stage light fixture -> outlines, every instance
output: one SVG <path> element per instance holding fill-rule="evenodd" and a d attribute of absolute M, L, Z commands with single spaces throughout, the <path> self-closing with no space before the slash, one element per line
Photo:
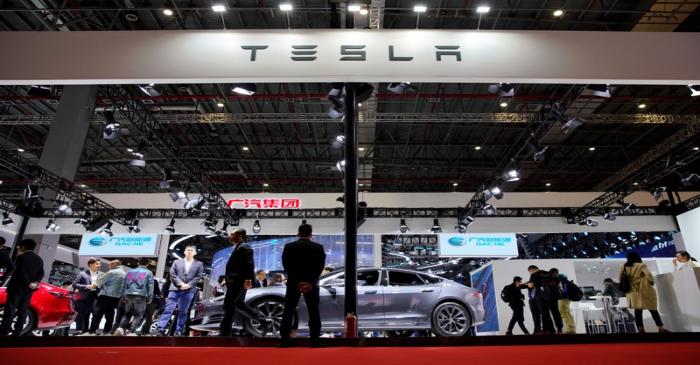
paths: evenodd
<path fill-rule="evenodd" d="M 622 206 L 624 212 L 627 213 L 631 212 L 634 209 L 636 209 L 636 205 L 631 203 L 627 203 L 620 199 L 615 202 L 621 206 Z"/>
<path fill-rule="evenodd" d="M 589 218 L 587 218 L 586 221 L 586 225 L 592 227 L 597 227 L 599 224 L 599 222 L 593 219 Z"/>
<path fill-rule="evenodd" d="M 697 184 L 700 183 L 700 175 L 693 173 L 681 179 L 681 182 L 683 186 L 689 187 Z"/>
<path fill-rule="evenodd" d="M 590 90 L 593 96 L 594 95 L 600 97 L 606 98 L 610 98 L 611 97 L 610 88 L 609 84 L 591 84 L 586 86 L 586 89 Z"/>
<path fill-rule="evenodd" d="M 520 180 L 520 176 L 518 171 L 514 169 L 513 170 L 509 170 L 505 175 L 505 177 L 506 181 L 511 182 L 518 181 Z"/>
<path fill-rule="evenodd" d="M 361 11 L 362 7 L 360 4 L 348 4 L 347 9 L 351 12 L 357 12 Z"/>
<path fill-rule="evenodd" d="M 499 83 L 495 84 L 489 85 L 488 90 L 491 94 L 496 94 L 500 96 L 501 97 L 512 97 L 515 95 L 514 91 L 514 87 L 512 84 L 508 83 Z"/>
<path fill-rule="evenodd" d="M 46 228 L 47 231 L 52 232 L 56 232 L 60 227 L 55 221 L 54 219 L 49 219 L 47 224 L 45 228 Z"/>
<path fill-rule="evenodd" d="M 216 4 L 212 5 L 212 10 L 215 12 L 221 13 L 226 11 L 226 6 L 222 4 Z"/>
<path fill-rule="evenodd" d="M 108 222 L 106 226 L 99 231 L 100 235 L 112 237 L 113 235 L 113 233 L 111 229 L 113 225 L 113 223 L 112 222 Z"/>
<path fill-rule="evenodd" d="M 553 16 L 558 17 L 562 16 L 564 13 L 564 11 L 560 9 L 558 9 L 553 12 Z"/>
<path fill-rule="evenodd" d="M 614 213 L 610 212 L 606 213 L 605 213 L 603 217 L 604 219 L 611 222 L 615 221 L 617 217 L 616 216 Z"/>
<path fill-rule="evenodd" d="M 174 14 L 173 10 L 167 8 L 163 10 L 163 14 L 167 16 L 172 16 Z"/>
<path fill-rule="evenodd" d="M 667 187 L 657 187 L 650 192 L 657 202 L 663 195 L 663 193 L 667 191 Z"/>
<path fill-rule="evenodd" d="M 414 12 L 419 13 L 423 13 L 427 11 L 427 6 L 423 5 L 415 5 L 413 9 Z"/>
<path fill-rule="evenodd" d="M 3 216 L 2 223 L 3 226 L 6 226 L 14 223 L 14 220 L 10 217 L 9 212 L 3 212 L 2 215 Z"/>
<path fill-rule="evenodd" d="M 64 201 L 56 200 L 56 208 L 55 206 L 54 214 L 59 215 L 72 215 L 73 211 L 71 207 L 68 203 Z"/>
<path fill-rule="evenodd" d="M 122 135 L 129 135 L 129 130 L 125 128 L 121 128 L 120 123 L 117 122 L 114 117 L 114 110 L 109 109 L 103 111 L 103 115 L 105 120 L 105 126 L 102 133 L 103 139 L 108 140 L 114 140 L 118 139 Z"/>
<path fill-rule="evenodd" d="M 135 219 L 132 223 L 131 225 L 127 226 L 128 232 L 131 233 L 140 233 L 141 231 L 139 224 L 139 220 L 137 219 Z"/>
<path fill-rule="evenodd" d="M 397 94 L 404 94 L 410 91 L 411 89 L 410 84 L 412 83 L 408 82 L 400 82 L 398 83 L 390 83 L 387 87 L 387 91 Z"/>
<path fill-rule="evenodd" d="M 482 209 L 483 213 L 486 215 L 493 215 L 497 213 L 497 207 L 491 204 L 486 204 Z"/>
<path fill-rule="evenodd" d="M 169 189 L 174 181 L 174 178 L 171 170 L 167 168 L 162 168 L 161 171 L 162 178 L 159 185 L 161 189 Z"/>
<path fill-rule="evenodd" d="M 259 221 L 259 220 L 256 219 L 253 224 L 252 229 L 253 234 L 259 234 L 261 231 L 261 225 Z"/>
<path fill-rule="evenodd" d="M 437 218 L 436 218 L 433 220 L 433 224 L 431 228 L 431 232 L 434 233 L 441 233 L 442 231 L 442 229 Z"/>
<path fill-rule="evenodd" d="M 145 151 L 145 142 L 141 141 L 139 145 L 138 149 L 132 152 L 131 153 L 133 157 L 131 161 L 130 159 L 129 165 L 132 166 L 141 167 L 145 167 L 146 165 L 144 149 Z"/>
<path fill-rule="evenodd" d="M 247 96 L 251 96 L 255 94 L 257 89 L 255 84 L 253 83 L 243 83 L 239 84 L 234 84 L 231 91 L 237 94 Z"/>
<path fill-rule="evenodd" d="M 485 5 L 481 5 L 476 8 L 476 12 L 479 14 L 485 14 L 489 12 L 490 10 L 490 6 Z"/>
<path fill-rule="evenodd" d="M 345 140 L 345 136 L 343 135 L 339 135 L 335 137 L 332 142 L 332 147 L 338 149 L 342 148 L 344 146 Z"/>
<path fill-rule="evenodd" d="M 161 95 L 155 88 L 155 84 L 154 83 L 150 83 L 148 84 L 144 84 L 138 85 L 139 89 L 146 95 L 152 97 L 157 97 Z"/>
<path fill-rule="evenodd" d="M 345 160 L 341 160 L 336 163 L 336 169 L 342 173 L 344 173 L 346 164 L 346 162 Z"/>
<path fill-rule="evenodd" d="M 172 218 L 168 225 L 165 227 L 165 231 L 169 232 L 170 234 L 174 234 L 175 232 L 175 220 L 176 219 Z"/>
<path fill-rule="evenodd" d="M 181 200 L 187 199 L 187 193 L 183 191 L 179 191 L 177 192 L 173 192 L 169 193 L 169 196 L 173 202 L 177 202 Z"/>
<path fill-rule="evenodd" d="M 576 117 L 571 117 L 562 125 L 561 129 L 565 135 L 570 133 L 584 124 L 584 123 L 583 119 Z"/>
<path fill-rule="evenodd" d="M 700 96 L 700 86 L 688 85 L 689 91 L 690 89 L 691 95 L 692 97 L 699 96 Z"/>
<path fill-rule="evenodd" d="M 280 10 L 283 11 L 292 11 L 293 9 L 293 5 L 290 3 L 281 3 L 279 6 Z"/>
<path fill-rule="evenodd" d="M 406 223 L 406 220 L 403 218 L 400 219 L 399 231 L 403 234 L 409 232 L 410 230 Z"/>

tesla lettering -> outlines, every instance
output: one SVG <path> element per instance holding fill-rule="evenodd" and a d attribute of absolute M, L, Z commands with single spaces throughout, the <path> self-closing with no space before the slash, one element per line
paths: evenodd
<path fill-rule="evenodd" d="M 291 45 L 291 60 L 298 62 L 316 61 L 319 46 L 311 44 L 304 44 L 302 45 Z M 340 45 L 340 61 L 367 61 L 366 45 Z M 462 54 L 459 45 L 435 45 L 434 49 L 435 61 L 442 62 L 444 58 L 449 58 L 458 62 L 462 62 Z M 412 62 L 415 56 L 407 55 L 397 55 L 398 52 L 394 44 L 387 47 L 388 60 L 392 62 Z M 246 51 L 250 51 L 249 62 L 257 62 L 259 51 L 263 51 L 268 49 L 270 45 L 242 45 L 241 48 Z"/>

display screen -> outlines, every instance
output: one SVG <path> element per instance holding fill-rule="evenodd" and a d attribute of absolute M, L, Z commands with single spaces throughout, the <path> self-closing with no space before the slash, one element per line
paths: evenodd
<path fill-rule="evenodd" d="M 515 233 L 483 234 L 474 233 L 472 234 L 459 234 L 441 233 L 439 236 L 439 255 L 442 257 L 514 257 L 518 256 L 518 250 L 516 237 Z"/>
<path fill-rule="evenodd" d="M 79 250 L 79 256 L 86 256 L 130 257 L 135 256 L 157 256 L 157 251 L 158 235 L 128 234 L 120 234 L 111 236 L 106 236 L 98 234 L 85 234 L 82 238 Z"/>

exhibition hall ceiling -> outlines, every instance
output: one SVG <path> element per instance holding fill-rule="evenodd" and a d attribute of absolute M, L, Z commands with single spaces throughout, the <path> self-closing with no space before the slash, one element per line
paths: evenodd
<path fill-rule="evenodd" d="M 514 158 L 522 179 L 505 187 L 509 191 L 592 191 L 630 164 L 684 129 L 700 114 L 700 97 L 692 97 L 687 86 L 611 85 L 609 98 L 595 96 L 587 85 L 538 84 L 515 84 L 513 97 L 490 93 L 489 84 L 415 83 L 404 93 L 391 92 L 387 83 L 376 83 L 373 96 L 357 108 L 362 116 L 359 132 L 360 190 L 380 192 L 426 192 L 473 191 L 514 157 L 514 146 L 536 143 Z M 95 192 L 161 192 L 162 169 L 170 169 L 170 163 L 149 145 L 153 136 L 115 115 L 130 132 L 116 139 L 102 138 L 107 121 L 102 110 L 114 107 L 114 92 L 152 112 L 161 129 L 176 144 L 180 159 L 195 165 L 215 183 L 220 192 L 342 192 L 342 177 L 335 165 L 343 159 L 342 150 L 332 143 L 343 130 L 341 120 L 328 118 L 330 83 L 259 83 L 253 96 L 236 94 L 231 83 L 153 85 L 158 95 L 147 95 L 135 85 L 100 85 L 94 114 L 75 181 Z M 0 1 L 0 31 L 74 31 L 186 29 L 316 29 L 346 26 L 344 3 L 335 9 L 330 1 L 291 1 L 295 10 L 282 13 L 278 1 L 227 1 L 225 13 L 214 12 L 209 1 L 84 1 L 77 4 L 46 1 Z M 417 1 L 372 1 L 382 5 L 378 23 L 385 29 L 454 29 L 617 31 L 649 30 L 664 31 L 700 31 L 700 14 L 693 0 L 660 13 L 654 1 L 490 1 L 490 13 L 476 15 L 477 1 L 426 1 L 427 12 L 418 14 L 412 10 Z M 0 86 L 0 145 L 13 151 L 22 150 L 20 156 L 37 163 L 60 101 L 62 87 L 54 87 L 49 94 L 28 97 L 29 86 Z M 3 186 L 1 198 L 19 199 L 26 181 L 8 170 L 0 169 Z M 559 120 L 544 130 L 537 128 L 552 117 L 551 109 L 557 103 L 565 118 L 578 117 L 584 125 L 563 134 Z M 680 179 L 699 168 L 696 160 L 658 184 L 681 188 Z M 672 152 L 693 154 L 698 135 L 691 135 L 673 145 Z M 128 165 L 141 144 L 146 160 L 145 168 Z M 356 13 L 354 27 L 369 27 L 370 15 Z M 544 161 L 535 161 L 535 151 L 550 147 Z M 671 119 L 639 115 L 658 114 L 682 116 Z M 560 7 L 565 11 L 560 17 L 552 14 Z M 187 179 L 174 170 L 175 179 Z M 649 16 L 651 9 L 664 17 Z"/>

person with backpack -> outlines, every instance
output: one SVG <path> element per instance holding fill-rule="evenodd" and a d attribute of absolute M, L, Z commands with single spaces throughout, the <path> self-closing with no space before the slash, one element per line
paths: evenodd
<path fill-rule="evenodd" d="M 533 290 L 533 297 L 536 304 L 542 320 L 542 331 L 538 334 L 554 334 L 556 324 L 556 333 L 560 333 L 563 326 L 562 319 L 558 309 L 558 301 L 561 297 L 561 292 L 556 278 L 551 275 L 548 271 L 542 270 L 534 265 L 528 266 L 528 271 L 531 275 L 527 287 Z"/>
<path fill-rule="evenodd" d="M 501 292 L 501 298 L 509 305 L 513 312 L 512 318 L 509 323 L 506 335 L 513 335 L 512 331 L 516 323 L 517 323 L 523 333 L 527 335 L 530 334 L 524 324 L 524 302 L 525 296 L 522 294 L 521 290 L 528 287 L 522 284 L 522 278 L 518 276 L 515 276 L 512 283 L 504 287 Z"/>
<path fill-rule="evenodd" d="M 642 314 L 645 309 L 649 311 L 660 333 L 669 332 L 664 326 L 657 310 L 657 298 L 654 286 L 654 277 L 642 261 L 640 255 L 634 252 L 631 252 L 626 255 L 627 261 L 622 267 L 620 271 L 620 280 L 619 289 L 625 293 L 630 307 L 634 309 L 635 322 L 639 333 L 645 333 L 643 322 Z"/>
<path fill-rule="evenodd" d="M 550 273 L 557 281 L 562 294 L 560 299 L 558 299 L 558 310 L 566 328 L 565 333 L 570 334 L 576 333 L 575 322 L 570 310 L 570 305 L 571 301 L 569 297 L 570 293 L 570 289 L 573 289 L 573 286 L 566 275 L 560 273 L 557 268 L 550 269 Z"/>

